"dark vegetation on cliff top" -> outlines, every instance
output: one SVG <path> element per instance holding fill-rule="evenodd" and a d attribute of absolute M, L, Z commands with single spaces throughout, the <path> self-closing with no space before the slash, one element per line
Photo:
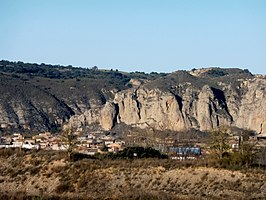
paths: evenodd
<path fill-rule="evenodd" d="M 67 79 L 82 78 L 99 79 L 103 79 L 111 82 L 109 83 L 114 84 L 114 81 L 118 81 L 117 86 L 123 86 L 132 78 L 151 79 L 155 79 L 162 76 L 166 75 L 165 73 L 161 73 L 153 72 L 149 74 L 142 72 L 137 72 L 139 71 L 129 73 L 121 72 L 112 69 L 108 70 L 99 70 L 97 66 L 92 67 L 90 68 L 74 67 L 70 65 L 66 66 L 57 65 L 43 64 L 45 63 L 39 64 L 33 63 L 13 62 L 2 60 L 0 63 L 0 71 L 3 72 L 9 73 L 22 74 L 26 75 L 30 77 L 42 77 L 54 79 Z"/>

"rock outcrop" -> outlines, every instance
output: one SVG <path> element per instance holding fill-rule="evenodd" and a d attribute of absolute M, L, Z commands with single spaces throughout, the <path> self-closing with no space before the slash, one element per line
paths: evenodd
<path fill-rule="evenodd" d="M 114 101 L 119 107 L 119 112 L 118 116 L 120 121 L 125 123 L 125 124 L 137 126 L 141 128 L 146 128 L 151 127 L 156 129 L 163 130 L 168 129 L 177 131 L 178 130 L 184 130 L 188 128 L 186 123 L 185 123 L 180 104 L 175 96 L 169 92 L 163 92 L 157 89 L 150 90 L 143 88 L 138 89 L 132 89 L 125 92 L 121 92 L 116 95 Z"/>
<path fill-rule="evenodd" d="M 101 111 L 100 116 L 100 117 L 99 121 L 101 126 L 104 130 L 110 130 L 115 125 L 117 113 L 116 106 L 114 103 L 107 102 Z"/>
<path fill-rule="evenodd" d="M 177 131 L 181 131 L 193 128 L 204 130 L 209 130 L 217 127 L 221 124 L 226 125 L 232 125 L 232 118 L 224 105 L 224 102 L 215 95 L 213 89 L 206 85 L 196 95 L 189 100 L 187 97 L 191 94 L 189 90 L 187 92 L 184 96 L 186 96 L 184 100 L 180 97 L 170 92 L 163 92 L 159 89 L 149 90 L 145 88 L 135 89 L 137 90 L 131 89 L 126 92 L 124 91 L 116 95 L 114 101 L 119 106 L 119 112 L 118 116 L 121 122 L 124 122 L 125 124 L 137 126 L 141 128 L 146 128 L 151 127 L 160 130 L 165 130 L 167 129 Z"/>
<path fill-rule="evenodd" d="M 73 127 L 80 131 L 87 127 L 94 127 L 103 131 L 111 130 L 116 124 L 123 123 L 130 126 L 159 130 L 185 131 L 192 128 L 203 131 L 209 130 L 224 125 L 253 130 L 262 134 L 266 134 L 266 76 L 254 76 L 246 70 L 232 69 L 209 68 L 207 69 L 192 70 L 192 72 L 180 71 L 154 79 L 144 80 L 135 78 L 123 84 L 132 86 L 122 89 L 117 89 L 116 82 L 110 82 L 110 85 L 102 80 L 88 78 L 83 80 L 65 80 L 50 79 L 24 80 L 13 75 L 1 73 L 0 100 L 0 131 L 51 131 L 63 125 Z"/>
<path fill-rule="evenodd" d="M 258 79 L 254 79 L 248 80 L 243 82 L 241 86 L 242 87 L 247 91 L 243 96 L 241 103 L 239 107 L 238 117 L 236 117 L 235 121 L 235 125 L 242 128 L 249 129 L 256 131 L 258 133 L 262 134 L 266 134 L 266 79 L 262 79 L 256 78 Z"/>

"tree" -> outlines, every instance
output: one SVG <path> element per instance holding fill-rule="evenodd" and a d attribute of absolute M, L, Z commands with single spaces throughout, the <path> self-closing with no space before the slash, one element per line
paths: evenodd
<path fill-rule="evenodd" d="M 98 71 L 98 67 L 96 66 L 95 66 L 90 69 L 93 71 Z"/>
<path fill-rule="evenodd" d="M 229 136 L 228 129 L 225 127 L 221 127 L 217 129 L 210 132 L 210 148 L 216 157 L 217 159 L 221 160 L 228 152 L 230 148 L 229 141 Z"/>
<path fill-rule="evenodd" d="M 77 145 L 77 135 L 75 134 L 74 133 L 72 129 L 70 128 L 66 128 L 68 129 L 64 129 L 61 134 L 61 140 L 63 145 L 66 149 L 67 150 L 68 158 L 71 158 L 71 156 Z"/>
<path fill-rule="evenodd" d="M 220 164 L 224 167 L 234 167 L 238 166 L 238 167 L 246 165 L 245 166 L 247 167 L 253 164 L 256 154 L 257 153 L 255 148 L 256 144 L 257 143 L 249 139 L 250 134 L 252 133 L 250 131 L 244 130 L 239 137 L 239 143 L 238 141 L 239 146 L 238 150 L 233 151 L 230 147 L 229 143 L 230 135 L 227 128 L 226 127 L 222 127 L 216 130 L 215 130 L 210 133 L 210 147 L 218 162 Z"/>
<path fill-rule="evenodd" d="M 99 149 L 104 152 L 108 152 L 108 148 L 105 144 L 102 146 L 103 147 Z"/>
<path fill-rule="evenodd" d="M 239 142 L 239 155 L 240 159 L 239 159 L 241 163 L 239 164 L 248 166 L 251 165 L 253 163 L 257 152 L 256 152 L 255 148 L 256 144 L 256 142 L 252 141 L 249 140 L 249 136 L 251 135 L 251 132 L 247 130 L 244 130 L 241 135 Z"/>

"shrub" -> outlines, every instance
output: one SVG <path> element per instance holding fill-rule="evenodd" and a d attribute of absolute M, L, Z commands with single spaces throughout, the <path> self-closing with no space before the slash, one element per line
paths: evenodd
<path fill-rule="evenodd" d="M 72 184 L 68 181 L 63 181 L 65 182 L 61 182 L 55 189 L 56 194 L 57 193 L 72 192 L 74 191 L 74 188 Z"/>
<path fill-rule="evenodd" d="M 74 152 L 70 154 L 70 160 L 73 162 L 84 159 L 94 159 L 95 157 L 85 154 L 81 153 Z"/>
<path fill-rule="evenodd" d="M 124 158 L 128 159 L 139 158 L 167 158 L 167 156 L 162 154 L 157 150 L 154 149 L 150 147 L 145 148 L 143 147 L 128 147 L 123 150 L 119 152 L 116 154 L 108 154 L 107 156 L 111 157 L 112 158 Z"/>
<path fill-rule="evenodd" d="M 41 168 L 42 167 L 37 166 L 39 167 L 34 167 L 30 168 L 30 175 L 34 175 L 38 174 Z"/>
<path fill-rule="evenodd" d="M 11 148 L 6 148 L 8 149 L 0 149 L 0 157 L 7 158 L 16 153 L 16 150 Z"/>

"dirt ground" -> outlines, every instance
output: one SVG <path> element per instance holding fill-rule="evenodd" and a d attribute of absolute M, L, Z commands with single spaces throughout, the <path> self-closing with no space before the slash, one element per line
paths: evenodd
<path fill-rule="evenodd" d="M 165 161 L 157 160 L 155 165 L 155 160 L 117 161 L 104 161 L 84 160 L 73 163 L 66 161 L 62 158 L 57 158 L 53 157 L 48 159 L 47 156 L 40 156 L 24 155 L 20 157 L 11 156 L 7 158 L 0 157 L 0 189 L 2 199 L 6 197 L 15 199 L 24 198 L 33 199 L 37 197 L 40 199 L 108 199 L 266 199 L 266 171 L 256 169 L 243 171 L 235 171 L 206 167 L 176 167 L 173 163 L 171 167 L 167 167 L 170 162 L 177 162 L 179 161 Z M 169 162 L 168 165 L 164 162 Z"/>

